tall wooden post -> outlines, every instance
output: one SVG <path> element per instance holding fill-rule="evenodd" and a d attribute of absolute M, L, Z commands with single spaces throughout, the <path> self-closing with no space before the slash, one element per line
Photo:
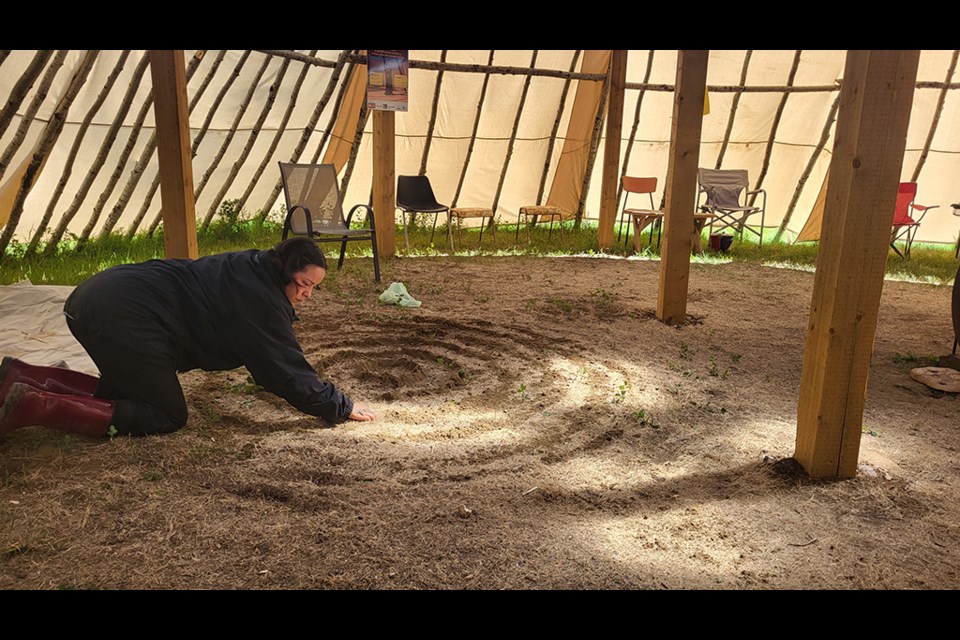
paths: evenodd
<path fill-rule="evenodd" d="M 165 256 L 169 258 L 198 258 L 198 253 L 191 148 L 186 90 L 184 52 L 180 50 L 150 50 L 149 55 L 152 79 L 160 182 Z"/>
<path fill-rule="evenodd" d="M 919 51 L 876 50 L 847 52 L 835 137 L 824 208 L 822 228 L 807 334 L 800 390 L 795 458 L 812 477 L 852 477 L 856 475 L 866 388 L 891 230 L 918 67 Z"/>
<path fill-rule="evenodd" d="M 391 111 L 373 110 L 373 203 L 376 226 L 378 252 L 381 257 L 392 257 L 396 254 L 395 193 L 396 178 L 395 171 L 395 113 Z"/>
<path fill-rule="evenodd" d="M 598 227 L 598 243 L 601 251 L 609 250 L 613 243 L 614 229 L 617 213 L 617 201 L 623 114 L 626 74 L 627 50 L 612 50 L 608 76 L 609 83 L 607 121 L 604 155 L 600 209 Z"/>
<path fill-rule="evenodd" d="M 678 52 L 677 72 L 671 138 L 665 194 L 665 211 L 658 297 L 657 316 L 662 322 L 673 325 L 685 323 L 691 249 L 697 193 L 697 175 L 704 103 L 708 54 L 707 50 L 684 50 Z"/>

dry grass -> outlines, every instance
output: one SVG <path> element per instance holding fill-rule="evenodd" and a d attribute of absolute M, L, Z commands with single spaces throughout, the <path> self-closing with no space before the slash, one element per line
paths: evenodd
<path fill-rule="evenodd" d="M 0 442 L 0 589 L 950 589 L 958 587 L 958 398 L 928 389 L 908 377 L 918 358 L 948 354 L 952 341 L 948 288 L 899 282 L 886 283 L 871 371 L 858 477 L 842 481 L 810 479 L 793 461 L 796 405 L 813 274 L 737 263 L 692 266 L 687 325 L 673 329 L 654 319 L 659 263 L 618 258 L 399 258 L 384 264 L 384 284 L 374 285 L 368 260 L 358 259 L 332 275 L 302 311 L 298 330 L 308 358 L 328 377 L 381 416 L 378 422 L 325 428 L 250 384 L 244 371 L 183 374 L 191 415 L 187 428 L 172 436 L 102 441 L 71 440 L 38 428 L 18 430 Z M 424 306 L 411 310 L 380 305 L 376 295 L 392 281 L 401 281 Z"/>

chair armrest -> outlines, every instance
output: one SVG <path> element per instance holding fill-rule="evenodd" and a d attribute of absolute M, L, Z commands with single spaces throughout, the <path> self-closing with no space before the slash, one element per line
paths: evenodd
<path fill-rule="evenodd" d="M 915 219 L 915 223 L 919 224 L 928 211 L 939 207 L 939 205 L 928 206 L 913 204 L 911 202 L 910 207 L 912 210 L 920 212 L 920 215 Z"/>
<path fill-rule="evenodd" d="M 296 205 L 288 209 L 285 219 L 283 228 L 282 239 L 286 239 L 289 232 L 293 232 L 292 223 L 292 217 L 295 211 L 299 209 L 304 212 L 307 231 L 307 236 L 312 238 L 313 234 L 312 217 L 310 210 L 306 206 L 300 205 Z"/>
<path fill-rule="evenodd" d="M 745 192 L 745 197 L 752 195 L 758 194 L 762 196 L 762 203 L 761 208 L 765 213 L 767 194 L 765 189 L 755 189 L 757 190 L 752 190 Z"/>
<path fill-rule="evenodd" d="M 706 202 L 701 202 L 702 198 L 700 197 L 709 192 L 702 187 L 698 187 L 698 191 L 697 196 L 695 210 L 700 210 L 704 212 L 712 212 L 713 208 Z"/>
<path fill-rule="evenodd" d="M 375 230 L 375 218 L 373 210 L 369 205 L 361 204 L 357 204 L 351 208 L 346 217 L 345 222 L 346 227 L 349 229 L 353 215 L 359 209 L 367 209 L 367 218 L 369 222 L 371 230 Z"/>

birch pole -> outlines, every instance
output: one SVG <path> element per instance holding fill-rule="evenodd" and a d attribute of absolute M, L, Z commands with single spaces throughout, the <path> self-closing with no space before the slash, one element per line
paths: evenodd
<path fill-rule="evenodd" d="M 122 50 L 111 72 L 105 80 L 100 92 L 85 116 L 77 132 L 61 173 L 60 179 L 51 196 L 41 220 L 26 250 L 24 255 L 32 255 L 37 252 L 39 245 L 52 217 L 53 213 L 72 174 L 77 155 L 94 116 L 98 113 L 110 91 L 111 91 L 129 56 L 129 50 Z"/>
<path fill-rule="evenodd" d="M 84 56 L 71 80 L 66 93 L 60 101 L 41 134 L 39 142 L 34 150 L 33 155 L 22 179 L 8 220 L 0 237 L 0 257 L 5 253 L 22 214 L 25 201 L 31 190 L 36 176 L 62 131 L 68 111 L 81 87 L 85 82 L 100 51 L 89 51 Z"/>
<path fill-rule="evenodd" d="M 27 132 L 34 123 L 34 117 L 45 99 L 56 75 L 63 66 L 68 50 L 59 50 L 54 57 L 46 71 L 30 104 L 26 110 L 14 135 L 0 159 L 0 178 L 1 180 L 14 156 L 26 138 Z"/>
<path fill-rule="evenodd" d="M 202 223 L 201 231 L 206 231 L 212 219 L 251 151 L 267 118 L 273 107 L 282 82 L 290 63 L 289 59 L 283 59 L 274 81 L 268 91 L 268 96 L 242 150 L 234 162 L 228 175 L 214 198 Z"/>
<path fill-rule="evenodd" d="M 38 77 L 45 67 L 53 52 L 52 50 L 39 50 L 34 56 L 30 64 L 21 75 L 12 89 L 2 111 L 0 111 L 0 139 L 5 133 L 10 123 Z"/>
<path fill-rule="evenodd" d="M 91 164 L 83 182 L 74 196 L 73 201 L 61 217 L 59 222 L 43 252 L 44 257 L 54 253 L 68 226 L 82 205 L 92 184 L 96 178 L 106 159 L 133 101 L 149 62 L 148 56 L 145 54 L 135 69 L 129 86 L 118 108 L 114 118 L 95 159 Z"/>

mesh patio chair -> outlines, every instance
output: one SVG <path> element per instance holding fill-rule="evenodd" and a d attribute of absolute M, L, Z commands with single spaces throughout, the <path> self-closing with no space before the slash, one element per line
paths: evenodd
<path fill-rule="evenodd" d="M 380 282 L 380 268 L 373 211 L 368 205 L 362 204 L 355 205 L 344 218 L 336 171 L 334 164 L 304 164 L 279 162 L 287 211 L 283 226 L 282 238 L 286 239 L 289 234 L 307 236 L 318 242 L 339 242 L 341 246 L 337 269 L 342 268 L 348 241 L 371 241 L 376 282 Z M 360 208 L 366 211 L 369 228 L 350 229 L 352 217 Z"/>
<path fill-rule="evenodd" d="M 758 236 L 759 245 L 762 246 L 766 199 L 766 191 L 762 189 L 749 190 L 748 171 L 736 169 L 732 170 L 698 168 L 699 191 L 698 196 L 698 209 L 705 213 L 712 213 L 715 217 L 710 224 L 710 233 L 714 233 L 715 224 L 717 233 L 729 228 L 735 229 L 741 241 L 745 230 Z M 748 222 L 750 217 L 760 214 L 760 226 L 751 226 Z M 754 203 L 757 196 L 762 196 L 760 207 L 748 203 L 752 196 Z"/>

